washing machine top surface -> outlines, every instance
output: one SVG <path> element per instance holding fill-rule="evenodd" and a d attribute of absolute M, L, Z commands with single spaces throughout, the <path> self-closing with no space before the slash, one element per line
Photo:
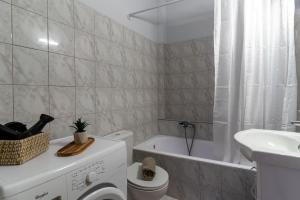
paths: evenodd
<path fill-rule="evenodd" d="M 48 151 L 22 165 L 18 166 L 0 166 L 0 197 L 10 196 L 42 184 L 49 181 L 62 176 L 76 169 L 80 166 L 83 166 L 87 163 L 91 163 L 104 156 L 114 152 L 121 148 L 125 147 L 125 142 L 119 142 L 103 139 L 95 136 L 95 142 L 89 148 L 85 150 L 82 154 L 70 157 L 57 157 L 56 152 L 61 148 L 72 141 L 74 137 L 68 137 L 66 138 L 58 139 L 50 142 L 49 149 Z"/>
<path fill-rule="evenodd" d="M 156 166 L 156 174 L 153 180 L 151 181 L 144 181 L 142 178 L 141 163 L 136 162 L 127 169 L 127 178 L 129 182 L 130 183 L 138 187 L 138 188 L 142 188 L 145 190 L 154 190 L 159 189 L 167 184 L 169 180 L 169 176 L 167 172 L 162 168 L 158 166 Z"/>

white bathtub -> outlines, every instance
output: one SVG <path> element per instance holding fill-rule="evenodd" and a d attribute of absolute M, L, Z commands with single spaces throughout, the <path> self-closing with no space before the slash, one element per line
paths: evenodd
<path fill-rule="evenodd" d="M 236 167 L 240 168 L 249 169 L 253 168 L 253 164 L 247 161 L 243 160 L 237 160 L 233 163 L 224 162 L 217 159 L 214 155 L 214 143 L 210 141 L 206 141 L 197 139 L 194 140 L 194 144 L 192 149 L 191 156 L 188 156 L 188 153 L 185 138 L 170 136 L 163 135 L 159 135 L 150 139 L 145 142 L 135 146 L 134 150 L 146 151 L 167 155 L 179 157 L 183 158 L 203 161 L 220 165 L 224 165 L 232 167 Z M 189 145 L 192 140 L 188 139 Z"/>
<path fill-rule="evenodd" d="M 256 176 L 256 172 L 252 166 L 241 164 L 224 162 L 216 159 L 214 155 L 214 146 L 213 142 L 199 140 L 195 140 L 192 152 L 192 156 L 188 156 L 185 138 L 161 135 L 158 135 L 141 144 L 137 145 L 134 149 L 133 157 L 135 162 L 141 162 L 144 158 L 149 156 L 154 158 L 159 166 L 163 167 L 169 174 L 171 180 L 169 184 L 168 194 L 176 199 L 187 200 L 199 200 L 199 196 L 209 197 L 212 199 L 228 199 L 251 200 L 255 200 Z"/>

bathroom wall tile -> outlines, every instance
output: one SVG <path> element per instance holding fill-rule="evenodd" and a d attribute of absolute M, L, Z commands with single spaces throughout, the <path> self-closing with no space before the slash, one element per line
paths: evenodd
<path fill-rule="evenodd" d="M 1 94 L 0 99 L 0 122 L 1 124 L 13 121 L 13 90 L 12 85 L 0 85 L 0 90 Z"/>
<path fill-rule="evenodd" d="M 95 52 L 96 58 L 98 62 L 102 62 L 111 63 L 112 53 L 112 43 L 107 40 L 101 38 L 97 38 L 96 36 L 95 41 Z"/>
<path fill-rule="evenodd" d="M 11 4 L 11 0 L 2 0 L 0 1 L 6 2 L 10 4 Z"/>
<path fill-rule="evenodd" d="M 47 29 L 47 19 L 41 16 L 22 9 L 17 7 L 13 6 L 13 26 L 14 44 L 29 47 L 38 49 L 43 50 L 48 50 Z"/>
<path fill-rule="evenodd" d="M 144 46 L 145 46 L 144 42 L 145 44 L 145 38 L 143 37 L 139 34 L 135 33 L 136 45 L 136 49 L 140 51 L 144 51 Z"/>
<path fill-rule="evenodd" d="M 13 80 L 15 84 L 19 84 L 42 85 L 48 85 L 48 53 L 46 52 L 32 49 L 14 46 L 13 55 L 14 70 L 13 71 L 14 76 L 14 80 Z"/>
<path fill-rule="evenodd" d="M 125 71 L 122 67 L 114 66 L 112 66 L 111 69 L 112 75 L 111 73 L 112 77 L 112 87 L 117 88 L 123 88 L 124 80 L 127 77 L 124 77 Z"/>
<path fill-rule="evenodd" d="M 75 59 L 76 78 L 76 85 L 79 86 L 86 86 L 93 87 L 95 86 L 96 70 L 96 64 L 95 62 L 81 59 Z"/>
<path fill-rule="evenodd" d="M 19 121 L 24 123 L 26 122 L 30 123 L 35 121 L 40 118 L 39 117 L 41 113 L 48 114 L 49 114 L 49 99 L 48 86 L 31 86 L 15 85 L 14 88 L 14 119 L 15 121 Z"/>
<path fill-rule="evenodd" d="M 72 57 L 62 55 L 58 54 L 50 53 L 49 56 L 49 83 L 50 85 L 61 86 L 75 86 L 75 73 L 74 58 Z"/>
<path fill-rule="evenodd" d="M 74 0 L 51 0 L 49 1 L 48 2 L 48 16 L 49 18 L 65 24 L 69 25 L 73 27 L 74 25 Z"/>
<path fill-rule="evenodd" d="M 46 17 L 47 17 L 47 0 L 12 0 L 12 4 L 25 9 L 29 11 L 31 11 L 37 13 Z"/>
<path fill-rule="evenodd" d="M 126 111 L 122 110 L 114 110 L 116 111 L 112 111 L 112 131 L 116 131 L 124 129 L 124 127 L 126 127 L 128 123 L 127 122 Z"/>
<path fill-rule="evenodd" d="M 120 89 L 111 89 L 112 93 L 112 109 L 115 110 L 125 109 L 127 104 L 126 98 L 126 94 L 124 90 Z"/>
<path fill-rule="evenodd" d="M 12 46 L 8 44 L 0 44 L 0 84 L 12 84 Z"/>
<path fill-rule="evenodd" d="M 111 24 L 111 38 L 114 42 L 121 43 L 124 41 L 124 27 L 116 22 L 112 21 Z"/>
<path fill-rule="evenodd" d="M 95 44 L 95 40 L 94 36 L 84 32 L 80 31 L 75 31 L 75 57 L 80 58 L 91 60 L 95 60 L 95 50 L 94 48 Z"/>
<path fill-rule="evenodd" d="M 94 34 L 95 15 L 94 10 L 77 0 L 74 1 L 75 5 L 74 7 L 75 21 L 75 26 L 77 29 L 85 31 L 89 33 Z"/>
<path fill-rule="evenodd" d="M 95 35 L 102 38 L 107 39 L 109 40 L 111 37 L 111 20 L 107 17 L 104 16 L 97 13 L 95 17 Z"/>
<path fill-rule="evenodd" d="M 96 70 L 96 87 L 108 88 L 113 86 L 113 74 L 111 65 L 103 63 L 98 62 L 96 65 L 97 65 Z"/>
<path fill-rule="evenodd" d="M 141 142 L 157 133 L 158 100 L 157 99 L 158 91 L 156 57 L 156 44 L 151 41 L 98 13 L 76 0 L 58 0 L 48 1 L 48 20 L 42 8 L 43 0 L 34 5 L 29 4 L 35 0 L 13 0 L 19 6 L 13 5 L 13 25 L 14 37 L 13 46 L 0 44 L 0 62 L 2 66 L 0 78 L 0 84 L 14 84 L 14 120 L 22 121 L 31 124 L 35 122 L 41 113 L 54 115 L 57 120 L 48 127 L 53 133 L 50 137 L 57 138 L 72 134 L 72 130 L 67 129 L 75 117 L 83 116 L 95 121 L 95 125 L 91 127 L 91 133 L 100 130 L 99 135 L 105 135 L 118 129 L 129 128 L 139 133 L 136 141 Z M 4 31 L 0 32 L 0 43 L 11 43 L 11 39 L 6 41 L 1 41 Z M 4 3 L 8 6 L 6 16 L 10 16 L 11 4 Z M 12 28 L 2 30 L 10 30 L 5 34 L 11 37 Z M 6 22 L 12 22 L 10 18 Z M 6 6 L 1 6 L 2 10 Z"/>
<path fill-rule="evenodd" d="M 12 34 L 11 17 L 11 5 L 7 3 L 3 2 L 0 1 L 0 42 L 11 43 L 12 41 Z"/>
<path fill-rule="evenodd" d="M 102 112 L 106 111 L 111 110 L 112 106 L 112 92 L 111 88 L 96 88 L 96 112 Z"/>
<path fill-rule="evenodd" d="M 74 56 L 74 29 L 66 25 L 56 22 L 49 20 L 49 51 L 66 55 L 73 56 Z"/>
<path fill-rule="evenodd" d="M 95 88 L 85 87 L 76 87 L 76 116 L 79 116 L 83 114 L 88 114 L 95 113 L 96 109 L 95 110 L 96 105 L 95 98 Z"/>
<path fill-rule="evenodd" d="M 124 56 L 124 51 L 122 46 L 116 45 L 112 45 L 111 48 L 111 58 L 109 59 L 109 63 L 114 65 L 123 66 Z"/>
<path fill-rule="evenodd" d="M 66 137 L 71 136 L 73 135 L 74 131 L 70 126 L 75 120 L 75 116 L 71 116 L 71 117 L 60 118 L 56 118 L 53 122 L 50 123 L 50 139 L 54 139 Z"/>
<path fill-rule="evenodd" d="M 104 136 L 112 132 L 112 116 L 111 112 L 108 111 L 106 112 L 97 113 L 96 118 L 96 129 L 97 135 L 102 136 Z"/>
<path fill-rule="evenodd" d="M 74 116 L 75 114 L 75 87 L 62 87 L 50 86 L 50 110 L 50 114 L 56 118 L 61 117 L 67 117 Z"/>
<path fill-rule="evenodd" d="M 131 30 L 127 28 L 124 28 L 124 41 L 126 45 L 130 48 L 135 49 L 136 46 L 135 33 Z"/>

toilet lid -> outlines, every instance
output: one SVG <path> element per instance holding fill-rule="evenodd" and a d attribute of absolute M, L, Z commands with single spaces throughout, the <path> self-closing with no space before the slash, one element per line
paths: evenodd
<path fill-rule="evenodd" d="M 155 190 L 164 186 L 168 183 L 169 177 L 168 173 L 165 170 L 158 166 L 156 166 L 156 174 L 153 180 L 151 181 L 144 181 L 142 177 L 141 163 L 134 163 L 134 164 L 127 168 L 127 176 L 128 182 L 129 182 L 133 185 L 137 186 L 138 188 L 151 189 Z"/>

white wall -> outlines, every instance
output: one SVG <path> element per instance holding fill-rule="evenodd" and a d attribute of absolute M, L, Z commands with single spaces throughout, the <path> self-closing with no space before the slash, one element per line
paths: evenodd
<path fill-rule="evenodd" d="M 213 35 L 213 5 L 212 0 L 185 0 L 177 4 L 148 12 L 139 16 L 156 23 L 151 23 L 145 20 L 137 19 L 128 20 L 127 16 L 129 13 L 155 6 L 164 2 L 166 0 L 91 0 L 79 0 L 81 1 L 105 15 L 152 40 L 159 43 L 171 43 L 189 40 Z"/>
<path fill-rule="evenodd" d="M 137 32 L 154 41 L 158 41 L 158 30 L 157 25 L 142 20 L 136 19 L 128 20 L 127 15 L 132 12 L 155 6 L 157 5 L 157 0 L 79 0 L 95 9 L 100 13 L 105 15 L 120 23 Z M 145 14 L 145 15 L 151 15 L 151 18 L 155 18 L 158 14 L 158 10 L 155 10 Z"/>
<path fill-rule="evenodd" d="M 213 16 L 203 16 L 203 17 L 176 24 L 167 24 L 164 31 L 165 31 L 164 36 L 165 34 L 165 43 L 173 43 L 196 39 L 209 36 L 213 36 L 214 23 L 214 19 Z"/>

